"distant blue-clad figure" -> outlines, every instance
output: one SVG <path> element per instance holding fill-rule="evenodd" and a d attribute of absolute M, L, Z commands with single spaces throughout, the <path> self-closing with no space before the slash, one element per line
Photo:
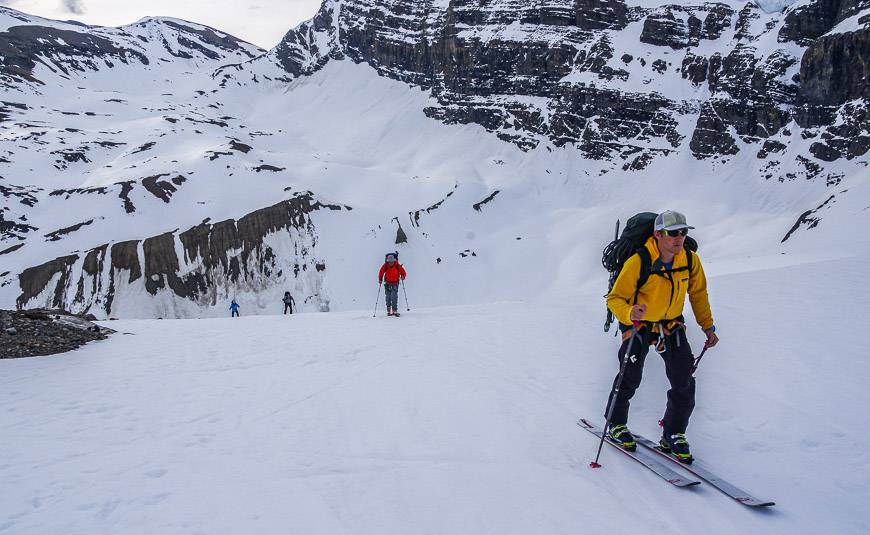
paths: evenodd
<path fill-rule="evenodd" d="M 231 311 L 231 317 L 240 317 L 239 310 L 239 306 L 234 299 L 231 303 L 229 307 Z"/>

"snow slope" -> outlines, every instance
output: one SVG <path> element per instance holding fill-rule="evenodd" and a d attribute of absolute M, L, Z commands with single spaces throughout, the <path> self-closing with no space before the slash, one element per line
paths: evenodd
<path fill-rule="evenodd" d="M 28 222 L 42 232 L 68 227 L 92 219 L 93 223 L 54 242 L 37 236 L 34 244 L 4 256 L 10 281 L 0 289 L 0 302 L 11 308 L 19 292 L 13 269 L 120 239 L 139 239 L 199 224 L 205 219 L 235 218 L 308 189 L 327 202 L 349 205 L 354 211 L 312 215 L 320 239 L 316 250 L 329 267 L 322 283 L 335 311 L 368 306 L 382 252 L 395 249 L 397 222 L 408 236 L 408 243 L 397 247 L 419 285 L 414 304 L 427 306 L 509 299 L 545 292 L 560 295 L 574 293 L 600 271 L 598 255 L 616 220 L 643 210 L 677 209 L 686 213 L 697 228 L 707 258 L 752 255 L 808 254 L 817 242 L 825 255 L 839 251 L 831 242 L 855 240 L 837 231 L 867 222 L 868 173 L 848 174 L 836 188 L 819 181 L 776 182 L 760 177 L 761 160 L 750 158 L 718 162 L 698 161 L 687 152 L 654 162 L 642 172 L 610 171 L 611 163 L 579 159 L 571 147 L 525 151 L 494 138 L 477 125 L 445 125 L 422 114 L 429 98 L 424 91 L 377 75 L 370 67 L 336 60 L 313 75 L 285 85 L 265 83 L 255 89 L 228 87 L 220 93 L 221 114 L 231 117 L 228 127 L 186 122 L 215 99 L 194 93 L 195 86 L 180 85 L 176 92 L 194 95 L 192 102 L 166 113 L 181 120 L 168 132 L 149 124 L 165 120 L 148 117 L 175 98 L 148 92 L 134 105 L 114 103 L 113 117 L 94 123 L 85 115 L 67 117 L 56 128 L 75 127 L 96 135 L 105 127 L 116 134 L 111 139 L 125 143 L 112 158 L 82 174 L 55 169 L 43 154 L 20 155 L 19 162 L 47 185 L 42 201 L 28 210 Z M 152 297 L 141 288 L 119 296 L 118 317 L 212 317 L 222 315 L 232 295 L 251 312 L 267 313 L 288 287 L 304 297 L 313 294 L 315 284 L 288 279 L 264 288 L 228 288 L 215 303 L 203 304 L 178 299 L 169 291 Z M 126 215 L 116 187 L 109 195 L 47 195 L 52 188 L 111 187 L 113 179 L 134 179 L 164 173 L 187 177 L 167 203 L 138 186 L 128 195 L 137 212 Z M 819 228 L 781 241 L 803 210 L 820 205 L 833 194 L 838 198 L 821 210 Z M 80 111 L 95 109 L 106 95 L 82 92 L 65 109 Z M 210 153 L 226 151 L 232 138 L 253 147 L 249 152 L 211 159 Z M 262 163 L 287 169 L 279 173 L 254 171 Z M 478 210 L 472 208 L 498 189 L 498 195 Z M 743 227 L 755 228 L 751 238 L 739 235 Z M 280 257 L 292 261 L 293 255 L 275 246 Z M 157 145 L 140 153 L 135 150 L 148 141 Z M 44 302 L 50 302 L 54 289 L 49 285 Z M 838 194 L 852 191 L 841 203 Z"/>
<path fill-rule="evenodd" d="M 0 467 L 0 533 L 599 533 L 617 531 L 652 533 L 866 533 L 870 526 L 870 461 L 863 447 L 870 435 L 861 423 L 869 398 L 870 364 L 864 356 L 863 333 L 841 318 L 860 318 L 870 304 L 864 281 L 867 253 L 831 262 L 784 258 L 710 260 L 711 298 L 722 344 L 708 353 L 698 373 L 698 404 L 688 433 L 697 454 L 752 493 L 778 502 L 773 511 L 749 511 L 705 485 L 691 490 L 673 488 L 614 451 L 604 450 L 602 470 L 587 468 L 598 444 L 573 423 L 581 415 L 599 420 L 615 365 L 616 340 L 599 329 L 604 316 L 600 290 L 577 293 L 575 300 L 533 299 L 472 305 L 413 309 L 401 318 L 371 317 L 371 309 L 336 313 L 192 320 L 126 320 L 105 323 L 120 331 L 109 340 L 62 356 L 0 361 L 0 426 L 4 431 L 4 452 Z M 652 353 L 629 422 L 638 431 L 653 437 L 665 400 L 664 368 Z M 689 338 L 697 348 L 702 338 L 694 325 Z M 409 278 L 408 294 L 412 301 L 420 289 Z"/>
<path fill-rule="evenodd" d="M 698 159 L 686 145 L 697 127 L 697 106 L 710 95 L 706 85 L 694 86 L 673 68 L 653 76 L 647 66 L 621 59 L 624 52 L 649 60 L 676 57 L 670 48 L 640 43 L 641 19 L 613 34 L 611 66 L 630 71 L 630 78 L 607 80 L 606 87 L 632 92 L 643 86 L 686 104 L 675 117 L 674 133 L 687 142 L 676 149 L 659 136 L 637 135 L 672 152 L 641 169 L 626 170 L 627 159 L 589 160 L 572 144 L 557 146 L 544 137 L 536 148 L 525 151 L 475 124 L 447 124 L 426 115 L 441 104 L 431 91 L 380 75 L 372 66 L 334 57 L 315 73 L 293 77 L 275 65 L 277 50 L 246 62 L 260 50 L 215 30 L 175 19 L 149 18 L 122 28 L 87 28 L 56 22 L 54 30 L 80 31 L 124 45 L 127 61 L 117 60 L 115 51 L 91 62 L 54 46 L 53 62 L 35 64 L 32 75 L 46 84 L 16 83 L 4 90 L 6 121 L 0 124 L 0 218 L 0 307 L 61 306 L 103 318 L 217 317 L 235 297 L 249 313 L 270 313 L 287 289 L 309 310 L 350 310 L 367 307 L 374 290 L 374 273 L 384 252 L 396 249 L 418 283 L 414 303 L 421 306 L 481 303 L 544 294 L 565 298 L 581 290 L 600 292 L 598 254 L 616 219 L 644 210 L 679 209 L 696 225 L 706 259 L 734 260 L 801 255 L 810 261 L 854 247 L 867 251 L 850 230 L 870 224 L 867 156 L 817 163 L 818 176 L 792 156 L 807 153 L 819 134 L 790 136 L 788 155 L 760 157 L 756 142 L 735 141 L 741 148 L 740 157 Z M 205 261 L 185 254 L 179 236 L 199 224 L 233 221 L 307 191 L 317 200 L 354 209 L 312 213 L 312 231 L 302 238 L 284 230 L 260 237 L 277 260 L 267 276 L 254 282 L 216 275 L 201 293 L 181 296 L 164 283 L 159 290 L 145 288 L 165 273 L 136 278 L 114 263 L 114 245 L 134 243 L 126 260 L 144 267 L 179 264 L 178 274 L 195 281 Z M 64 279 L 63 268 L 22 279 L 23 271 L 76 255 Z M 171 245 L 146 259 L 144 240 L 171 234 Z M 45 22 L 8 9 L 0 9 L 6 30 L 22 22 Z M 777 44 L 771 25 L 761 49 L 785 47 L 798 55 L 797 44 Z M 87 255 L 102 248 L 105 262 L 94 274 Z M 721 46 L 705 39 L 694 51 L 707 57 Z M 65 76 L 49 65 L 80 65 Z M 297 265 L 326 267 L 297 276 Z M 753 21 L 759 32 L 777 15 Z M 784 159 L 777 174 L 770 172 L 771 159 Z M 532 105 L 548 99 L 512 95 Z M 568 75 L 578 81 L 595 73 L 578 71 Z M 396 245 L 399 224 L 409 241 Z M 224 260 L 240 253 L 228 247 Z"/>

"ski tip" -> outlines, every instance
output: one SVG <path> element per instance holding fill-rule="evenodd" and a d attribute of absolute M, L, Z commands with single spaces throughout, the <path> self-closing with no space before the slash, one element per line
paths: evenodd
<path fill-rule="evenodd" d="M 589 429 L 594 428 L 594 425 L 590 423 L 590 422 L 583 418 L 580 418 L 576 423 L 582 427 L 591 428 Z"/>
<path fill-rule="evenodd" d="M 775 505 L 775 502 L 770 501 L 764 502 L 751 497 L 739 497 L 735 500 L 743 504 L 752 507 L 770 507 Z"/>
<path fill-rule="evenodd" d="M 666 480 L 670 483 L 676 486 L 681 487 L 687 487 L 699 485 L 702 482 L 695 480 L 687 480 L 680 478 L 675 478 L 677 479 L 672 479 Z"/>

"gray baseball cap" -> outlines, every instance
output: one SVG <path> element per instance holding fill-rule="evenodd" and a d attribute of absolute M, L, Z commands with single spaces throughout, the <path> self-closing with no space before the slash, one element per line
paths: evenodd
<path fill-rule="evenodd" d="M 675 230 L 685 228 L 692 229 L 696 228 L 688 225 L 684 214 L 674 211 L 668 210 L 659 214 L 656 219 L 654 224 L 654 228 L 656 231 L 669 230 Z"/>

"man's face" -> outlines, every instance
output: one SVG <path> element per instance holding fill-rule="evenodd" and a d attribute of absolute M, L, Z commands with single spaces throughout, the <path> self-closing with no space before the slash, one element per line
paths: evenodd
<path fill-rule="evenodd" d="M 660 250 L 665 252 L 674 254 L 684 247 L 685 239 L 689 229 L 683 229 L 668 231 L 655 231 L 655 234 L 658 244 Z"/>
<path fill-rule="evenodd" d="M 387 263 L 391 265 L 393 265 L 394 264 L 396 260 L 395 257 L 391 256 L 388 256 L 387 259 Z"/>

